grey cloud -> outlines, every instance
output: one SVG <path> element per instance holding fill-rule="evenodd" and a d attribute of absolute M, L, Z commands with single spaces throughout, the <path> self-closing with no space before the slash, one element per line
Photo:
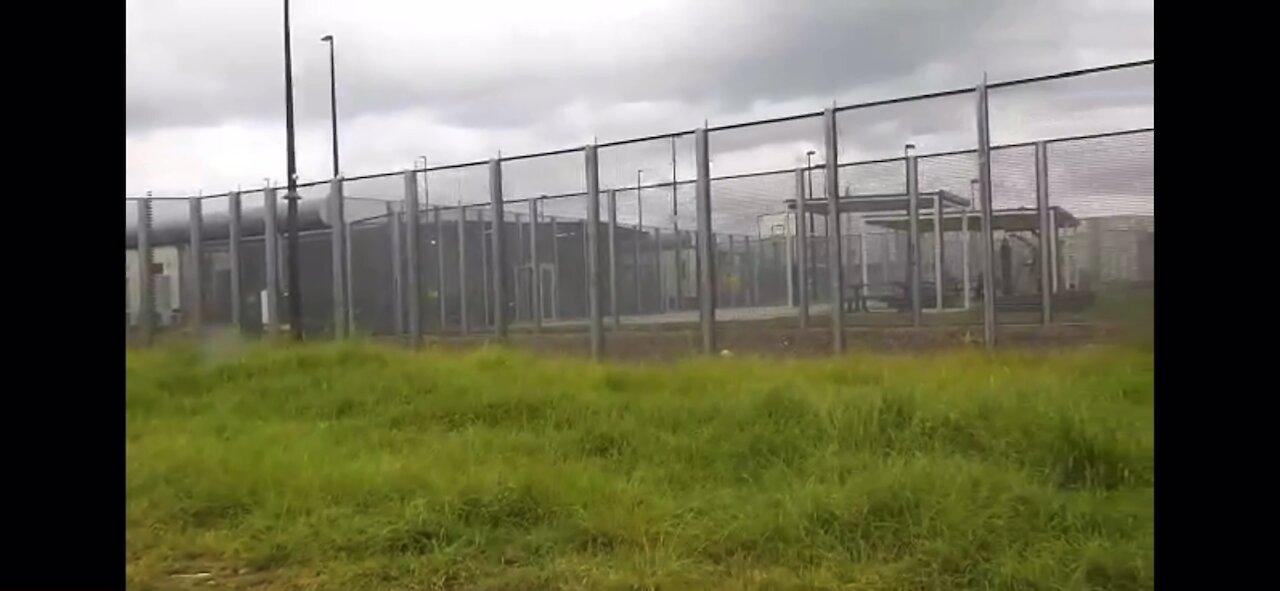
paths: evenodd
<path fill-rule="evenodd" d="M 662 101 L 701 106 L 711 114 L 744 110 L 754 101 L 779 101 L 807 97 L 835 97 L 851 87 L 877 87 L 897 80 L 931 89 L 961 79 L 971 82 L 985 63 L 998 63 L 1019 74 L 1040 72 L 1062 61 L 1065 40 L 1051 33 L 1074 14 L 1065 3 L 990 0 L 964 3 L 910 2 L 817 2 L 798 7 L 790 2 L 756 2 L 746 8 L 738 2 L 701 2 L 670 16 L 685 24 L 651 32 L 652 43 L 668 48 L 667 52 L 612 47 L 620 59 L 615 62 L 518 59 L 522 52 L 559 54 L 555 39 L 522 45 L 517 36 L 505 50 L 514 54 L 466 58 L 476 67 L 443 67 L 447 58 L 411 55 L 419 48 L 405 47 L 406 55 L 376 54 L 367 41 L 339 36 L 340 109 L 346 118 L 426 106 L 444 123 L 472 128 L 516 128 L 552 117 L 558 107 L 576 99 L 599 105 L 623 101 Z M 274 8 L 228 6 L 224 16 L 207 7 L 208 26 L 197 30 L 170 30 L 156 24 L 139 30 L 127 57 L 127 124 L 130 131 L 170 125 L 206 125 L 229 119 L 274 120 L 281 117 L 282 103 L 279 19 Z M 307 34 L 324 28 L 304 19 L 294 27 L 299 118 L 327 117 L 327 66 L 322 46 Z M 938 77 L 923 66 L 935 63 L 952 64 Z M 1109 30 L 1125 23 L 1103 24 Z"/>
<path fill-rule="evenodd" d="M 339 109 L 348 129 L 364 129 L 350 122 L 359 117 L 419 117 L 489 137 L 483 145 L 458 146 L 436 138 L 346 136 L 343 168 L 352 174 L 386 168 L 387 159 L 410 161 L 415 153 L 430 152 L 434 162 L 453 162 L 487 156 L 495 145 L 507 153 L 581 145 L 595 135 L 604 140 L 690 128 L 707 116 L 715 124 L 818 108 L 834 99 L 844 103 L 973 84 L 984 69 L 999 79 L 1151 56 L 1151 2 L 1093 4 L 1018 0 L 874 2 L 744 3 L 725 1 L 692 3 L 670 14 L 670 26 L 645 24 L 646 45 L 622 34 L 595 53 L 570 54 L 573 40 L 538 35 L 536 21 L 507 39 L 430 55 L 412 42 L 392 52 L 373 30 L 344 31 L 341 15 L 308 16 L 306 6 L 295 7 L 295 79 L 299 126 L 323 130 L 329 116 L 327 54 L 317 38 L 332 27 L 338 38 Z M 175 2 L 130 3 L 126 93 L 127 133 L 134 135 L 165 127 L 208 127 L 232 122 L 276 126 L 283 114 L 278 6 L 257 2 L 193 3 Z M 973 104 L 967 97 L 841 113 L 841 153 L 863 159 L 898 155 L 905 140 L 918 141 L 923 152 L 973 147 Z M 1051 129 L 1054 121 L 1085 120 L 1077 115 L 1123 106 L 1111 116 L 1144 120 L 1153 101 L 1149 85 L 1101 77 L 1084 86 L 1063 84 L 993 94 L 993 135 L 997 140 Z M 713 174 L 792 166 L 805 148 L 822 142 L 818 125 L 780 124 L 712 135 Z M 669 143 L 601 150 L 601 176 L 607 186 L 632 184 L 635 168 L 653 169 L 652 177 L 669 178 Z M 511 189 L 522 194 L 563 192 L 579 183 L 580 155 L 564 162 L 533 163 L 509 174 Z M 1011 105 L 1031 105 L 1041 119 L 1031 123 L 995 116 Z M 487 200 L 487 185 L 461 173 L 464 200 Z M 692 141 L 681 137 L 678 162 L 682 178 L 692 174 Z M 441 196 L 459 192 L 457 179 L 443 174 L 433 191 Z M 370 185 L 370 192 L 396 194 L 400 178 Z M 416 26 L 387 15 L 387 31 Z M 1121 124 L 1109 119 L 1096 125 L 1103 131 Z"/>

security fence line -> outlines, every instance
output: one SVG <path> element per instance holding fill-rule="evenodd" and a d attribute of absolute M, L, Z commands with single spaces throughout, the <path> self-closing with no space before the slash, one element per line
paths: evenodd
<path fill-rule="evenodd" d="M 1063 272 L 1062 235 L 1071 217 L 1050 200 L 1050 147 L 1121 136 L 1153 136 L 1153 127 L 991 147 L 989 90 L 1013 83 L 983 84 L 973 89 L 976 115 L 975 150 L 901 157 L 904 190 L 878 194 L 841 194 L 841 172 L 895 161 L 839 162 L 840 112 L 868 106 L 830 107 L 819 113 L 544 153 L 404 171 L 401 200 L 378 200 L 379 213 L 354 218 L 347 211 L 362 198 L 345 194 L 352 182 L 389 176 L 341 177 L 303 187 L 328 185 L 323 207 L 307 214 L 319 221 L 300 234 L 328 244 L 328 334 L 336 339 L 351 336 L 359 325 L 390 325 L 370 332 L 397 335 L 419 348 L 426 333 L 468 335 L 475 324 L 501 340 L 513 322 L 536 332 L 585 324 L 593 357 L 605 356 L 606 334 L 624 329 L 627 318 L 670 316 L 677 323 L 694 309 L 703 353 L 717 352 L 717 310 L 725 310 L 722 321 L 762 319 L 780 308 L 804 330 L 821 305 L 830 319 L 833 353 L 844 352 L 848 314 L 865 311 L 873 288 L 870 250 L 876 236 L 885 236 L 877 254 L 881 286 L 890 285 L 901 262 L 911 326 L 923 326 L 925 305 L 939 313 L 947 311 L 947 232 L 959 232 L 962 310 L 969 310 L 974 296 L 980 300 L 984 342 L 991 348 L 997 343 L 997 274 L 1008 297 L 1015 271 L 997 266 L 996 232 L 1002 232 L 1001 254 L 1015 250 L 1007 237 L 1025 215 L 997 210 L 993 202 L 992 155 L 1030 146 L 1033 151 L 1034 207 L 1030 214 L 1040 324 L 1053 322 L 1055 296 L 1080 283 Z M 271 334 L 308 319 L 282 318 L 279 307 L 289 286 L 281 284 L 282 251 L 275 188 L 262 189 L 262 229 L 246 239 L 241 192 L 185 198 L 187 207 L 184 325 L 196 334 L 205 329 L 210 259 L 204 248 L 218 245 L 202 209 L 207 201 L 226 197 L 226 247 L 229 324 L 242 328 L 255 323 Z M 712 134 L 805 119 L 820 120 L 822 139 L 818 165 L 711 176 Z M 635 216 L 620 222 L 619 205 L 627 187 L 601 188 L 601 148 L 664 139 L 671 140 L 673 180 L 633 186 Z M 579 154 L 584 190 L 512 199 L 503 194 L 504 167 L 537 158 L 571 158 Z M 742 230 L 743 216 L 716 194 L 715 184 L 794 176 L 794 193 L 781 210 L 756 215 L 754 237 Z M 176 198 L 134 198 L 138 311 L 156 308 L 153 207 Z M 488 203 L 434 203 L 428 189 L 435 174 L 480 167 L 487 169 Z M 921 191 L 921 164 L 963 154 L 975 155 L 970 197 L 938 187 Z M 246 321 L 245 246 L 260 242 L 263 280 L 261 319 Z M 671 215 L 668 226 L 642 224 L 643 191 L 670 189 Z M 680 180 L 674 173 L 678 138 L 692 134 L 694 179 Z M 154 314 L 139 313 L 125 325 L 143 343 L 150 343 L 158 327 Z M 682 230 L 677 208 L 681 189 L 693 188 L 693 231 Z M 763 236 L 761 217 L 781 216 L 782 235 Z M 1071 76 L 1153 65 L 1154 60 L 1077 72 Z M 1093 270 L 1102 276 L 1102 238 L 1093 238 Z M 375 289 L 357 292 L 355 278 L 376 272 Z M 733 227 L 725 230 L 716 206 L 728 206 Z M 548 214 L 562 202 L 582 216 Z M 924 285 L 924 254 L 931 258 L 930 286 Z M 694 302 L 685 301 L 683 285 L 694 281 Z M 570 305 L 565 296 L 580 292 L 585 305 Z M 867 232 L 869 221 L 887 228 L 883 235 Z M 573 324 L 570 308 L 582 311 L 582 324 Z M 858 271 L 853 285 L 845 278 L 850 266 Z M 822 176 L 817 199 L 813 188 L 815 174 Z M 363 253 L 375 250 L 385 253 L 371 261 Z M 357 310 L 367 300 L 374 314 Z M 923 99 L 961 94 L 950 90 Z M 478 258 L 480 273 L 467 273 Z M 895 256 L 900 241 L 906 257 Z M 655 296 L 646 298 L 646 280 Z M 857 223 L 857 233 L 842 228 Z M 921 248 L 929 231 L 929 249 Z"/>

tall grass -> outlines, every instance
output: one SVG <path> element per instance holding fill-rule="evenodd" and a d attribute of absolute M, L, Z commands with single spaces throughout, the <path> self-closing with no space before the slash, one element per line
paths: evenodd
<path fill-rule="evenodd" d="M 212 358 L 196 349 L 177 346 L 127 354 L 127 573 L 132 589 L 171 588 L 175 573 L 209 572 L 221 588 L 316 589 L 944 589 L 1144 589 L 1153 587 L 1153 360 L 1147 351 L 1111 348 L 990 357 L 974 352 L 903 356 L 857 356 L 831 361 L 703 360 L 653 367 L 604 366 L 489 349 L 464 355 L 409 352 L 350 344 L 252 348 Z"/>

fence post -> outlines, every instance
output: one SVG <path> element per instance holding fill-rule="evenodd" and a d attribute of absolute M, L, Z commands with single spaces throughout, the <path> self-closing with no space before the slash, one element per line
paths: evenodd
<path fill-rule="evenodd" d="M 859 255 L 860 277 L 862 287 L 861 300 L 859 303 L 866 312 L 865 307 L 867 291 L 869 284 L 869 278 L 867 248 L 868 243 L 867 238 L 867 229 L 865 219 L 859 216 Z"/>
<path fill-rule="evenodd" d="M 347 311 L 346 332 L 348 336 L 354 335 L 357 329 L 356 318 L 356 299 L 354 291 L 354 283 L 351 279 L 353 275 L 352 266 L 352 243 L 355 224 L 346 222 L 344 232 L 344 266 L 343 271 L 346 311 Z"/>
<path fill-rule="evenodd" d="M 490 195 L 494 228 L 491 251 L 491 258 L 493 273 L 493 311 L 494 333 L 499 338 L 506 338 L 508 331 L 506 309 L 508 298 L 508 289 L 506 280 L 505 223 L 502 177 L 502 166 L 500 157 L 489 160 Z"/>
<path fill-rule="evenodd" d="M 427 312 L 425 308 L 421 308 L 423 298 L 428 282 L 425 273 L 425 261 L 422 254 L 423 243 L 429 246 L 432 241 L 419 237 L 419 258 L 418 263 L 420 267 L 418 272 L 420 285 L 419 292 L 416 296 L 420 304 L 419 320 L 420 324 L 420 333 L 426 333 L 427 317 Z M 424 159 L 424 168 L 422 173 L 420 206 L 421 210 L 428 214 L 421 214 L 418 221 L 423 227 L 419 227 L 419 235 L 431 235 L 424 227 L 430 223 L 429 214 L 431 210 L 430 202 L 428 173 Z M 438 250 L 442 243 L 437 233 L 435 242 Z M 409 169 L 417 187 L 417 173 Z M 437 300 L 443 296 L 437 290 Z M 351 281 L 349 269 L 347 280 Z"/>
<path fill-rule="evenodd" d="M 554 321 L 559 319 L 560 303 L 560 293 L 561 275 L 560 270 L 558 226 L 557 219 L 553 216 L 548 216 L 549 228 L 551 236 L 551 261 L 553 269 L 553 282 L 551 292 L 552 299 L 551 312 L 551 317 Z"/>
<path fill-rule="evenodd" d="M 540 198 L 529 199 L 529 213 L 530 221 L 529 244 L 531 275 L 530 284 L 532 291 L 531 305 L 532 309 L 531 314 L 535 332 L 541 332 L 543 317 L 543 306 L 541 277 L 537 239 Z"/>
<path fill-rule="evenodd" d="M 442 210 L 441 206 L 436 206 L 433 211 L 437 249 L 437 283 L 439 315 L 438 326 L 439 334 L 443 335 L 447 327 L 447 275 L 445 269 L 446 260 L 444 243 L 444 224 L 442 218 Z"/>
<path fill-rule="evenodd" d="M 587 218 L 582 221 L 582 254 L 585 266 L 591 257 L 590 229 Z M 585 316 L 590 320 L 589 301 L 592 289 L 590 276 L 584 267 L 583 280 L 583 286 L 584 306 L 588 306 L 584 311 Z"/>
<path fill-rule="evenodd" d="M 747 237 L 748 248 L 748 252 L 751 262 L 751 279 L 750 306 L 757 307 L 761 305 L 761 299 L 759 291 L 759 261 L 763 246 L 762 240 L 759 237 L 754 243 L 754 248 L 750 248 L 753 243 Z"/>
<path fill-rule="evenodd" d="M 882 244 L 881 259 L 882 267 L 881 278 L 883 283 L 890 284 L 893 279 L 893 271 L 892 267 L 896 257 L 898 237 L 899 235 L 897 229 L 890 232 L 886 232 L 879 234 L 882 238 L 881 242 Z"/>
<path fill-rule="evenodd" d="M 404 311 L 404 288 L 402 256 L 403 252 L 400 217 L 394 206 L 394 202 L 388 202 L 386 206 L 390 247 L 392 282 L 393 325 L 396 336 L 402 338 L 405 332 Z"/>
<path fill-rule="evenodd" d="M 637 315 L 642 314 L 643 291 L 641 280 L 640 258 L 641 246 L 641 239 L 643 235 L 642 225 L 636 224 L 633 227 L 632 241 L 633 249 L 632 265 L 633 271 L 633 313 Z"/>
<path fill-rule="evenodd" d="M 833 353 L 840 354 L 844 352 L 845 337 L 844 332 L 844 273 L 841 222 L 839 203 L 837 125 L 834 107 L 826 107 L 824 114 L 825 164 L 826 193 L 828 209 L 828 273 L 831 285 L 831 311 L 833 346 Z"/>
<path fill-rule="evenodd" d="M 1054 289 L 1053 243 L 1056 235 L 1049 204 L 1047 158 L 1047 143 L 1038 140 L 1035 144 L 1035 174 L 1037 206 L 1039 229 L 1039 241 L 1038 250 L 1041 299 L 1041 325 L 1048 326 L 1052 321 L 1052 296 Z"/>
<path fill-rule="evenodd" d="M 230 304 L 231 322 L 237 331 L 243 331 L 243 308 L 244 298 L 242 282 L 243 276 L 241 254 L 242 241 L 241 196 L 240 191 L 230 193 L 228 197 L 229 209 L 228 223 L 229 227 L 229 239 L 228 254 L 230 266 L 230 275 L 229 279 L 231 295 Z"/>
<path fill-rule="evenodd" d="M 704 126 L 695 130 L 697 222 L 698 236 L 698 248 L 700 256 L 699 279 L 700 318 L 702 338 L 702 351 L 706 354 L 715 353 L 717 349 L 715 328 L 716 296 L 716 268 L 714 239 L 712 233 L 712 212 L 710 179 L 708 133 Z"/>
<path fill-rule="evenodd" d="M 655 226 L 653 230 L 654 242 L 654 259 L 656 299 L 658 300 L 654 310 L 655 313 L 665 313 L 667 310 L 667 302 L 663 282 L 661 232 L 660 227 Z"/>
<path fill-rule="evenodd" d="M 944 244 L 944 232 L 943 218 L 944 204 L 941 191 L 934 193 L 934 206 L 933 217 L 934 235 L 933 239 L 934 259 L 935 307 L 938 312 L 942 312 L 944 308 L 943 302 L 944 260 L 945 253 Z"/>
<path fill-rule="evenodd" d="M 515 248 L 515 257 L 512 263 L 513 275 L 512 273 L 513 284 L 510 289 L 513 293 L 512 321 L 517 323 L 528 319 L 529 296 L 527 292 L 529 285 L 523 285 L 519 278 L 521 268 L 525 265 L 526 257 L 525 249 L 527 244 L 526 240 L 525 225 L 521 220 L 519 212 L 513 212 L 513 223 L 516 241 Z M 506 225 L 506 220 L 502 219 L 499 226 L 505 231 Z"/>
<path fill-rule="evenodd" d="M 457 225 L 457 232 L 459 244 L 458 251 L 458 270 L 460 295 L 459 300 L 460 322 L 460 333 L 465 336 L 469 334 L 468 302 L 469 298 L 466 268 L 466 240 L 467 206 L 459 205 L 457 209 L 459 215 Z M 481 240 L 485 238 L 483 230 L 483 220 L 481 220 Z"/>
<path fill-rule="evenodd" d="M 481 284 L 482 306 L 484 319 L 483 327 L 493 327 L 492 282 L 493 274 L 491 270 L 491 237 L 495 227 L 492 222 L 486 222 L 483 209 L 477 211 L 478 232 L 480 236 L 481 264 Z"/>
<path fill-rule="evenodd" d="M 407 170 L 404 174 L 404 206 L 406 218 L 404 247 L 406 255 L 405 259 L 407 284 L 405 288 L 405 294 L 407 306 L 407 317 L 410 345 L 414 349 L 421 348 L 422 342 L 421 298 L 422 289 L 420 257 L 421 249 L 418 194 L 415 173 Z"/>
<path fill-rule="evenodd" d="M 608 216 L 607 239 L 607 249 L 609 262 L 608 271 L 609 299 L 612 329 L 616 331 L 620 329 L 620 317 L 618 301 L 618 286 L 617 267 L 618 259 L 616 249 L 616 234 L 617 224 L 616 207 L 617 203 L 615 190 L 611 189 L 607 191 Z"/>
<path fill-rule="evenodd" d="M 726 278 L 726 281 L 729 293 L 727 295 L 728 307 L 738 307 L 739 289 L 741 281 L 738 260 L 736 253 L 734 235 L 731 233 L 727 235 L 728 241 L 727 251 L 725 259 L 725 271 L 728 277 L 733 277 L 738 280 L 730 282 Z"/>
<path fill-rule="evenodd" d="M 264 319 L 268 335 L 275 337 L 279 331 L 278 307 L 279 289 L 279 252 L 277 211 L 277 196 L 275 188 L 267 187 L 264 191 L 264 262 L 266 291 L 265 298 L 266 317 Z"/>
<path fill-rule="evenodd" d="M 971 206 L 965 206 L 962 210 L 961 228 L 962 240 L 962 247 L 961 251 L 962 263 L 962 270 L 963 310 L 971 310 L 971 257 L 970 253 L 972 238 L 969 228 L 969 219 L 971 212 Z"/>
<path fill-rule="evenodd" d="M 1051 234 L 1050 245 L 1050 261 L 1052 268 L 1051 276 L 1052 284 L 1052 293 L 1059 293 L 1061 288 L 1062 276 L 1062 267 L 1059 230 L 1057 215 L 1057 211 L 1050 205 L 1049 212 L 1049 226 Z"/>
<path fill-rule="evenodd" d="M 189 201 L 189 230 L 190 240 L 188 256 L 189 273 L 188 271 L 188 303 L 190 328 L 194 336 L 199 339 L 203 331 L 203 294 L 204 261 L 203 252 L 203 231 L 202 200 L 198 197 L 191 197 Z M 273 261 L 268 261 L 268 270 L 275 269 Z M 274 198 L 274 190 L 269 189 L 272 193 Z"/>
<path fill-rule="evenodd" d="M 995 348 L 997 339 L 994 276 L 995 259 L 990 152 L 988 96 L 986 74 L 977 88 L 977 117 L 979 192 L 979 198 L 982 218 L 981 243 L 985 267 L 985 271 L 982 276 L 983 302 L 984 341 L 988 349 Z"/>
<path fill-rule="evenodd" d="M 677 221 L 673 225 L 672 237 L 673 241 L 673 299 L 667 310 L 681 311 L 685 308 L 684 304 L 686 299 L 685 282 L 689 261 L 684 248 L 687 238 L 690 234 L 689 230 L 681 231 Z M 696 290 L 689 294 L 697 293 Z"/>
<path fill-rule="evenodd" d="M 346 241 L 347 227 L 345 219 L 345 208 L 343 192 L 343 183 L 340 176 L 331 180 L 329 196 L 331 257 L 332 266 L 333 334 L 336 339 L 344 339 L 347 334 L 348 308 L 346 283 Z"/>
<path fill-rule="evenodd" d="M 150 237 L 152 221 L 152 202 L 150 198 L 144 198 L 137 201 L 137 239 L 139 290 L 138 326 L 139 340 L 142 345 L 150 345 L 153 341 L 155 326 L 154 279 L 152 271 L 153 251 Z"/>
<path fill-rule="evenodd" d="M 599 247 L 599 197 L 598 160 L 597 147 L 593 144 L 585 148 L 587 210 L 586 229 L 586 249 L 587 285 L 590 351 L 593 359 L 598 360 L 602 358 L 604 350 L 603 321 L 600 298 Z"/>
<path fill-rule="evenodd" d="M 695 228 L 691 231 L 689 235 L 693 253 L 693 260 L 695 284 L 699 282 L 701 275 L 701 271 L 702 261 L 699 236 L 697 232 L 697 223 L 695 219 Z M 699 289 L 696 284 L 694 294 L 699 294 Z M 695 198 L 695 218 L 696 216 L 696 196 Z M 696 176 L 695 178 L 695 194 L 696 192 Z"/>
<path fill-rule="evenodd" d="M 785 258 L 784 265 L 786 277 L 787 307 L 796 307 L 794 267 L 794 258 L 795 242 L 797 237 L 795 233 L 791 232 L 790 227 L 799 227 L 799 217 L 798 213 L 793 217 L 798 221 L 793 225 L 789 220 L 785 222 L 786 232 L 784 236 L 784 250 Z M 797 198 L 797 203 L 799 206 L 799 200 L 802 196 Z"/>
<path fill-rule="evenodd" d="M 799 326 L 800 330 L 807 330 L 809 323 L 809 237 L 807 227 L 804 223 L 807 211 L 805 184 L 805 176 L 808 171 L 804 168 L 798 168 L 796 172 L 796 213 L 795 217 L 796 237 L 796 243 L 795 247 L 797 272 L 796 287 L 796 292 L 799 308 Z"/>
<path fill-rule="evenodd" d="M 921 265 L 920 242 L 920 214 L 917 161 L 915 156 L 907 156 L 905 161 L 907 180 L 908 204 L 908 213 L 907 268 L 912 321 L 913 327 L 920 327 L 922 323 Z"/>

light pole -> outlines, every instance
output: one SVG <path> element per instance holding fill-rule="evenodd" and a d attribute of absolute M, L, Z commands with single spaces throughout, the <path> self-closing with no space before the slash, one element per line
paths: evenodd
<path fill-rule="evenodd" d="M 333 178 L 339 177 L 339 158 L 338 135 L 337 113 L 336 100 L 336 77 L 335 60 L 334 37 L 331 35 L 325 35 L 320 40 L 328 44 L 329 50 L 331 109 L 332 147 L 332 156 Z"/>
<path fill-rule="evenodd" d="M 290 328 L 293 339 L 301 341 L 303 338 L 299 254 L 297 174 L 296 167 L 293 93 L 292 66 L 289 9 L 289 0 L 284 0 L 284 43 L 286 118 L 287 186 L 286 200 L 288 205 L 287 213 L 288 247 L 288 284 L 289 292 Z"/>

